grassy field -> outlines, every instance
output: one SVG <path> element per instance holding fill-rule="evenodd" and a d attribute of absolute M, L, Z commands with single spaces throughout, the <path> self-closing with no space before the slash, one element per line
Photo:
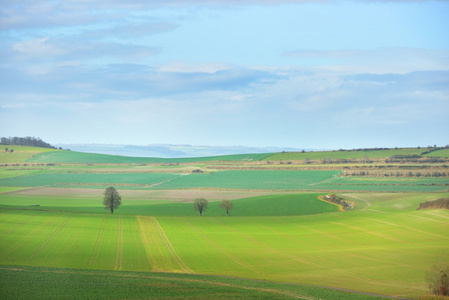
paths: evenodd
<path fill-rule="evenodd" d="M 323 171 L 319 170 L 307 171 L 281 171 L 277 170 L 269 171 L 222 171 L 202 174 L 180 173 L 90 173 L 52 173 L 30 169 L 28 170 L 19 170 L 12 172 L 0 172 L 0 186 L 7 187 L 43 187 L 90 188 L 107 187 L 113 185 L 122 189 L 172 190 L 177 189 L 210 189 L 249 190 L 296 191 L 300 190 L 307 191 L 372 191 L 395 192 L 436 192 L 447 191 L 449 186 L 449 179 L 445 177 L 440 178 L 428 177 L 375 178 L 371 177 L 339 177 L 340 171 Z M 12 176 L 13 173 L 21 176 Z"/>
<path fill-rule="evenodd" d="M 259 196 L 234 200 L 234 209 L 230 212 L 234 216 L 285 216 L 315 214 L 329 212 L 334 212 L 338 210 L 338 206 L 330 205 L 317 199 L 320 194 L 312 193 L 308 194 L 284 194 Z M 0 195 L 0 207 L 7 208 L 12 208 L 24 210 L 79 212 L 98 214 L 108 214 L 109 212 L 98 205 L 98 201 L 102 196 L 101 191 L 99 191 L 96 198 L 64 197 L 60 197 L 56 195 L 52 197 L 46 196 L 37 196 L 32 194 L 24 195 L 11 193 Z M 198 213 L 193 210 L 193 206 L 191 202 L 186 203 L 180 202 L 170 202 L 161 200 L 155 199 L 144 199 L 127 200 L 120 208 L 120 215 L 140 215 L 163 216 L 196 216 Z M 225 211 L 219 207 L 219 201 L 211 201 L 205 215 L 210 216 L 225 216 Z"/>
<path fill-rule="evenodd" d="M 412 194 L 374 194 L 367 198 L 365 194 L 350 194 L 352 198 L 358 201 L 360 209 L 352 212 L 332 212 L 299 216 L 237 216 L 238 203 L 257 199 L 237 200 L 232 217 L 207 216 L 203 217 L 175 216 L 158 217 L 121 214 L 120 208 L 115 215 L 104 214 L 1 209 L 0 214 L 0 240 L 3 246 L 0 250 L 0 264 L 66 268 L 134 271 L 157 271 L 222 275 L 282 282 L 328 286 L 405 297 L 412 297 L 425 293 L 426 287 L 423 278 L 430 265 L 449 249 L 448 221 L 449 211 L 417 211 L 414 204 L 423 199 Z M 365 201 L 369 201 L 371 205 L 364 209 Z M 431 199 L 438 195 L 426 194 Z"/>
<path fill-rule="evenodd" d="M 52 268 L 21 266 L 10 266 L 0 265 L 0 287 L 3 296 L 9 299 L 117 299 L 178 299 L 315 299 L 359 300 L 364 299 L 376 300 L 386 298 L 311 286 L 285 284 L 244 279 L 212 276 L 162 273 L 92 270 L 84 270 L 61 268 Z M 39 283 L 40 292 L 36 293 L 35 286 L 30 282 Z"/>
<path fill-rule="evenodd" d="M 398 149 L 382 150 L 360 151 L 362 150 L 354 151 L 350 150 L 344 151 L 327 151 L 305 152 L 293 152 L 277 153 L 267 157 L 262 160 L 272 161 L 281 160 L 287 161 L 288 160 L 302 160 L 309 159 L 313 160 L 330 159 L 358 159 L 371 158 L 369 159 L 388 158 L 394 155 L 419 155 L 424 151 L 423 149 L 411 148 L 410 149 L 404 148 L 400 148 Z"/>
<path fill-rule="evenodd" d="M 271 154 L 268 153 L 256 154 L 242 154 L 191 158 L 164 158 L 142 157 L 132 157 L 108 155 L 104 154 L 86 153 L 71 151 L 54 151 L 56 152 L 42 153 L 34 156 L 34 157 L 27 160 L 28 162 L 39 163 L 46 163 L 50 162 L 55 163 L 105 163 L 110 164 L 125 163 L 130 164 L 153 163 L 183 163 L 207 161 L 257 161 Z"/>
<path fill-rule="evenodd" d="M 334 290 L 340 289 L 407 298 L 417 298 L 427 292 L 425 277 L 434 262 L 446 259 L 449 246 L 449 210 L 416 210 L 421 202 L 449 196 L 447 177 L 340 177 L 341 170 L 290 170 L 286 169 L 264 170 L 222 170 L 213 166 L 260 166 L 259 160 L 293 160 L 290 153 L 241 155 L 222 157 L 188 159 L 175 164 L 168 164 L 170 160 L 154 162 L 153 158 L 133 158 L 62 151 L 42 152 L 29 148 L 3 155 L 12 155 L 0 163 L 7 164 L 0 169 L 0 294 L 12 299 L 39 298 L 72 298 L 77 293 L 85 298 L 151 298 L 170 299 L 174 298 L 333 299 L 372 299 L 371 295 L 350 293 Z M 325 152 L 338 155 L 345 154 L 344 158 L 385 157 L 397 154 L 410 155 L 421 149 L 399 149 L 394 150 Z M 113 184 L 122 195 L 123 205 L 112 215 L 101 206 L 104 189 Z M 355 210 L 340 213 L 337 206 L 318 200 L 318 196 L 333 192 L 356 203 Z M 209 207 L 201 218 L 193 209 L 192 200 L 201 197 L 209 199 Z M 230 217 L 218 206 L 221 199 L 230 199 L 235 204 Z M 192 174 L 199 167 L 204 173 Z M 21 162 L 12 167 L 9 162 Z"/>
<path fill-rule="evenodd" d="M 449 149 L 439 149 L 441 150 L 437 150 L 430 153 L 425 156 L 441 157 L 445 158 L 449 158 Z"/>

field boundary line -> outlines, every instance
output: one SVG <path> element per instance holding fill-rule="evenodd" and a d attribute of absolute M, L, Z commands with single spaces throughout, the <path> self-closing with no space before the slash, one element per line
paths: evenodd
<path fill-rule="evenodd" d="M 351 194 L 352 195 L 346 195 L 344 196 L 348 196 L 355 199 L 363 201 L 366 205 L 363 209 L 365 209 L 373 205 L 368 200 L 355 196 Z"/>
<path fill-rule="evenodd" d="M 332 175 L 332 177 L 321 181 L 308 184 L 308 186 L 313 186 L 319 184 L 321 184 L 327 182 L 334 181 L 340 178 L 339 176 L 341 173 L 340 171 L 340 173 Z"/>
<path fill-rule="evenodd" d="M 193 272 L 182 260 L 176 252 L 174 248 L 169 240 L 165 234 L 165 233 L 155 217 L 152 216 L 148 218 L 152 221 L 152 222 L 160 237 L 163 241 L 167 249 L 174 260 L 175 260 L 182 270 L 188 273 L 193 273 Z"/>
<path fill-rule="evenodd" d="M 162 181 L 147 185 L 150 188 L 166 183 L 179 178 L 179 174 L 178 176 L 174 177 L 164 180 L 162 180 Z"/>
<path fill-rule="evenodd" d="M 117 237 L 116 242 L 116 253 L 115 266 L 115 270 L 119 269 L 120 271 L 122 268 L 122 223 L 122 216 L 119 216 L 118 219 Z"/>
<path fill-rule="evenodd" d="M 100 249 L 103 238 L 104 232 L 104 228 L 106 216 L 104 216 L 102 222 L 96 242 L 89 261 L 87 265 L 88 266 L 92 264 L 93 265 L 94 265 L 97 259 Z"/>
<path fill-rule="evenodd" d="M 40 254 L 43 252 L 43 251 L 54 238 L 64 227 L 72 217 L 70 216 L 68 217 L 67 217 L 51 235 L 42 243 L 38 249 L 34 251 L 30 257 L 25 261 L 25 264 L 29 263 L 33 260 Z"/>
<path fill-rule="evenodd" d="M 334 205 L 338 207 L 339 211 L 343 212 L 344 210 L 342 206 L 343 205 L 340 205 L 336 203 L 331 202 L 324 199 L 324 196 L 318 196 L 317 199 L 324 202 Z"/>
<path fill-rule="evenodd" d="M 198 234 L 208 243 L 223 254 L 234 262 L 251 271 L 255 273 L 261 274 L 265 274 L 264 272 L 260 271 L 257 270 L 243 262 L 226 251 L 220 247 L 210 239 L 202 233 L 192 224 L 184 218 L 182 218 L 183 222 L 189 226 L 192 230 Z"/>

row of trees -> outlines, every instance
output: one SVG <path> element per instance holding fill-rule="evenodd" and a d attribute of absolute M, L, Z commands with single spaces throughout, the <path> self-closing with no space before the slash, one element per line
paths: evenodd
<path fill-rule="evenodd" d="M 103 204 L 105 208 L 109 210 L 112 215 L 114 210 L 118 208 L 121 204 L 121 197 L 117 190 L 113 187 L 110 187 L 105 190 L 103 200 Z M 201 217 L 203 213 L 208 207 L 208 201 L 203 198 L 199 198 L 194 201 L 194 210 L 199 212 Z M 228 217 L 230 215 L 230 211 L 233 207 L 233 203 L 229 200 L 222 200 L 218 207 L 225 209 Z"/>
<path fill-rule="evenodd" d="M 435 177 L 447 177 L 449 176 L 449 172 L 442 172 L 438 171 L 428 172 L 413 172 L 411 171 L 407 172 L 393 171 L 387 172 L 362 170 L 360 171 L 355 171 L 349 172 L 349 171 L 342 174 L 341 176 L 352 176 L 356 177 L 357 176 L 380 177 Z"/>
<path fill-rule="evenodd" d="M 43 141 L 39 138 L 33 137 L 1 137 L 0 140 L 0 145 L 12 145 L 31 146 L 49 148 L 54 148 L 55 150 L 55 147 Z"/>
<path fill-rule="evenodd" d="M 194 201 L 194 210 L 199 212 L 199 213 L 201 217 L 203 213 L 208 207 L 208 202 L 206 199 L 202 198 L 199 198 Z M 219 207 L 226 210 L 227 217 L 228 216 L 230 215 L 230 211 L 233 207 L 233 202 L 232 202 L 229 200 L 222 200 L 219 205 Z"/>
<path fill-rule="evenodd" d="M 449 209 L 449 198 L 439 198 L 439 199 L 431 201 L 428 201 L 420 203 L 418 210 L 429 209 Z"/>

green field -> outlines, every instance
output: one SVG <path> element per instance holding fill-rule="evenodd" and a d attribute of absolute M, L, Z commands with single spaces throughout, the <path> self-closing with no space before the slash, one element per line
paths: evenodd
<path fill-rule="evenodd" d="M 10 266 L 0 265 L 0 286 L 4 296 L 15 299 L 128 299 L 148 299 L 150 294 L 152 299 L 222 299 L 324 299 L 357 300 L 365 299 L 376 300 L 385 298 L 336 290 L 304 285 L 295 285 L 235 278 L 200 275 L 119 271 L 106 271 L 35 267 L 23 266 Z M 30 282 L 38 282 L 40 293 L 36 293 L 35 286 Z"/>
<path fill-rule="evenodd" d="M 222 275 L 282 282 L 318 285 L 406 297 L 422 294 L 427 290 L 423 279 L 429 266 L 442 255 L 449 246 L 448 224 L 449 211 L 415 211 L 415 206 L 397 207 L 400 203 L 417 202 L 419 197 L 408 195 L 400 195 L 400 201 L 390 194 L 379 200 L 380 195 L 374 195 L 371 207 L 350 212 L 332 212 L 300 216 L 276 216 L 230 217 L 190 217 L 186 216 L 158 217 L 120 214 L 120 209 L 115 215 L 103 214 L 75 214 L 71 212 L 33 211 L 2 209 L 0 217 L 0 239 L 3 246 L 0 250 L 1 264 L 66 268 L 135 271 L 156 271 Z M 391 206 L 383 204 L 391 201 L 397 202 Z M 239 200 L 234 206 L 237 213 Z M 355 200 L 361 195 L 353 194 Z M 365 202 L 360 202 L 361 209 Z"/>
<path fill-rule="evenodd" d="M 284 160 L 284 161 L 291 160 L 304 160 L 309 159 L 313 160 L 330 159 L 362 159 L 366 158 L 366 157 L 370 159 L 387 158 L 394 155 L 420 155 L 424 151 L 423 149 L 411 148 L 410 149 L 404 148 L 397 149 L 384 150 L 380 150 L 360 151 L 362 150 L 354 151 L 350 150 L 342 151 L 328 151 L 294 152 L 277 153 L 262 159 L 267 161 Z"/>
<path fill-rule="evenodd" d="M 46 163 L 50 162 L 55 163 L 105 163 L 110 164 L 125 163 L 129 164 L 152 163 L 184 163 L 206 161 L 253 161 L 260 160 L 269 155 L 269 153 L 255 154 L 242 154 L 191 158 L 165 158 L 143 157 L 134 157 L 118 156 L 102 154 L 86 153 L 71 151 L 56 151 L 52 152 L 38 154 L 26 161 L 36 163 Z"/>
<path fill-rule="evenodd" d="M 67 187 L 96 188 L 114 185 L 123 189 L 142 189 L 161 190 L 184 189 L 212 189 L 293 191 L 297 190 L 310 191 L 349 191 L 418 192 L 436 192 L 447 191 L 449 187 L 449 181 L 447 177 L 437 178 L 433 177 L 407 178 L 339 177 L 340 171 L 323 171 L 319 170 L 307 171 L 224 171 L 200 174 L 178 173 L 69 173 L 59 173 L 34 170 L 30 169 L 6 172 L 0 172 L 0 186 L 7 187 Z"/>
<path fill-rule="evenodd" d="M 234 216 L 281 216 L 304 215 L 338 211 L 338 207 L 321 201 L 317 201 L 318 196 L 322 194 L 310 193 L 312 194 L 286 194 L 259 196 L 241 199 L 234 201 L 235 209 L 230 213 Z M 52 197 L 44 197 L 31 194 L 26 196 L 13 194 L 9 193 L 5 195 L 0 194 L 0 207 L 14 209 L 26 210 L 80 212 L 98 214 L 108 214 L 109 212 L 98 206 L 98 198 L 102 198 L 100 191 L 97 198 L 79 198 L 81 197 L 64 198 L 56 196 Z M 170 203 L 166 201 L 150 200 L 128 200 L 120 208 L 120 215 L 140 215 L 163 216 L 195 216 L 198 214 L 192 208 L 192 203 Z M 225 216 L 225 211 L 219 207 L 219 201 L 210 202 L 205 215 L 210 216 Z"/>
<path fill-rule="evenodd" d="M 435 262 L 447 259 L 449 244 L 449 210 L 416 210 L 421 202 L 449 196 L 447 177 L 371 177 L 338 176 L 344 170 L 292 170 L 286 169 L 263 170 L 222 170 L 214 167 L 221 160 L 224 166 L 258 167 L 265 155 L 240 155 L 224 158 L 204 158 L 167 165 L 168 160 L 155 163 L 141 159 L 62 151 L 44 152 L 28 149 L 22 152 L 35 157 L 15 166 L 5 165 L 0 168 L 0 293 L 8 299 L 49 298 L 71 299 L 76 293 L 84 298 L 171 299 L 176 298 L 299 299 L 376 299 L 371 294 L 408 298 L 417 298 L 427 292 L 426 273 Z M 112 184 L 122 195 L 123 205 L 112 215 L 102 207 L 102 192 Z M 318 200 L 318 196 L 332 192 L 356 203 L 352 211 L 339 212 L 337 206 Z M 192 201 L 200 196 L 209 199 L 209 206 L 201 218 L 193 209 Z M 221 199 L 233 200 L 234 205 L 230 217 L 218 206 Z M 390 155 L 390 151 L 410 151 L 406 149 L 374 151 Z M 271 155 L 283 160 L 288 153 Z M 199 168 L 206 171 L 195 175 L 191 171 Z M 5 153 L 23 159 L 21 153 Z M 106 288 L 112 285 L 117 286 L 116 290 Z M 107 291 L 99 296 L 98 290 Z"/>
<path fill-rule="evenodd" d="M 449 158 L 449 149 L 439 149 L 441 150 L 437 150 L 430 153 L 425 156 L 441 157 L 445 158 Z"/>

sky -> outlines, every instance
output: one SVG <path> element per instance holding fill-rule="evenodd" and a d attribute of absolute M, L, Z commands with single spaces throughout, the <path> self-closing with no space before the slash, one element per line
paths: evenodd
<path fill-rule="evenodd" d="M 263 147 L 292 147 L 306 149 L 343 149 L 381 147 L 411 147 L 449 144 L 449 1 L 401 0 L 320 0 L 169 0 L 165 1 L 73 0 L 56 1 L 0 0 L 0 136 L 34 136 L 52 144 L 81 143 L 138 145 L 163 144 Z"/>

